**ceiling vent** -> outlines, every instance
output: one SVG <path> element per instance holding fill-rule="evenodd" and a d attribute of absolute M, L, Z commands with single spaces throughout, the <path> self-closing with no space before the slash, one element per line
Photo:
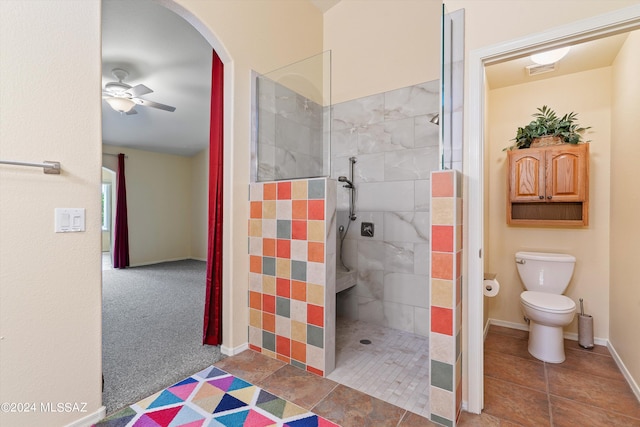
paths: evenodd
<path fill-rule="evenodd" d="M 552 64 L 540 65 L 531 65 L 526 67 L 527 72 L 528 76 L 532 76 L 549 72 L 555 71 L 555 63 L 550 63 Z"/>

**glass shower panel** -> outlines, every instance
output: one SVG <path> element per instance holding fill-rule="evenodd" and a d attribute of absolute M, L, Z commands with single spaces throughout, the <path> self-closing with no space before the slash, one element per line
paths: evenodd
<path fill-rule="evenodd" d="M 440 123 L 441 141 L 440 148 L 441 170 L 457 169 L 462 172 L 463 114 L 464 32 L 464 8 L 447 14 L 446 7 L 443 3 L 442 25 L 441 92 L 441 106 Z"/>
<path fill-rule="evenodd" d="M 263 75 L 256 75 L 255 87 L 253 163 L 254 169 L 252 178 L 259 182 L 267 181 L 328 176 L 330 169 L 330 88 L 330 77 L 331 55 L 328 51 Z"/>

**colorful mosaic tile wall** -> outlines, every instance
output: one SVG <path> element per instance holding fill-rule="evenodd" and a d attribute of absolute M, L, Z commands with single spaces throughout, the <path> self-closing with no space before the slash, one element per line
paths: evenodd
<path fill-rule="evenodd" d="M 336 181 L 324 178 L 287 181 L 252 183 L 250 188 L 249 251 L 249 348 L 324 377 L 334 369 L 335 361 L 335 231 Z"/>
<path fill-rule="evenodd" d="M 430 398 L 431 420 L 440 424 L 453 427 L 460 413 L 462 401 L 461 328 L 462 309 L 461 292 L 462 218 L 461 172 L 453 170 L 432 172 L 431 177 L 431 281 L 430 292 L 431 296 L 430 349 Z"/>

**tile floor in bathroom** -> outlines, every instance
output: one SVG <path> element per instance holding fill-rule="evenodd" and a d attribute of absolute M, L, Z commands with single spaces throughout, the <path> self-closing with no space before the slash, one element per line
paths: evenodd
<path fill-rule="evenodd" d="M 561 364 L 544 363 L 530 356 L 527 350 L 527 332 L 492 325 L 485 341 L 485 407 L 481 416 L 462 412 L 458 425 L 491 427 L 544 426 L 640 426 L 640 405 L 606 348 L 598 345 L 592 350 L 581 349 L 575 341 L 566 341 L 566 361 Z M 344 427 L 408 427 L 437 426 L 424 416 L 419 415 L 421 402 L 428 399 L 414 381 L 402 381 L 402 374 L 394 375 L 392 366 L 405 364 L 407 368 L 394 370 L 398 372 L 413 372 L 415 376 L 426 375 L 424 381 L 428 382 L 428 373 L 422 372 L 424 338 L 419 337 L 411 344 L 410 334 L 400 333 L 395 339 L 392 331 L 384 331 L 373 325 L 379 336 L 388 335 L 388 339 L 394 339 L 403 356 L 394 361 L 389 352 L 379 352 L 374 346 L 375 336 L 367 347 L 372 356 L 367 357 L 351 342 L 354 338 L 363 339 L 362 334 L 369 334 L 371 325 L 339 321 L 337 329 L 337 370 L 325 379 L 249 350 L 216 363 L 220 368 L 314 412 Z M 340 372 L 342 358 L 344 364 L 349 357 L 361 366 L 358 372 Z M 389 403 L 405 388 L 416 396 L 396 398 L 395 404 Z M 388 341 L 383 347 L 395 345 Z M 373 362 L 378 356 L 379 364 Z"/>

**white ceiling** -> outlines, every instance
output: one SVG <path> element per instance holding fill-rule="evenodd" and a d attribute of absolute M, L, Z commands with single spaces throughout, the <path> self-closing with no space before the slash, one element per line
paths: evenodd
<path fill-rule="evenodd" d="M 534 65 L 529 56 L 492 65 L 486 67 L 487 82 L 490 88 L 494 89 L 541 80 L 604 67 L 611 66 L 615 58 L 626 40 L 628 33 L 626 33 L 573 45 L 567 55 L 557 63 L 555 71 L 529 76 L 526 67 L 530 65 Z"/>
<path fill-rule="evenodd" d="M 186 156 L 192 156 L 208 146 L 209 134 L 212 47 L 193 27 L 173 12 L 149 0 L 104 0 L 102 19 L 102 88 L 106 82 L 117 81 L 110 72 L 114 68 L 123 68 L 131 74 L 123 81 L 132 86 L 143 84 L 155 91 L 140 98 L 176 107 L 175 113 L 142 106 L 135 107 L 138 114 L 122 115 L 110 108 L 106 102 L 102 100 L 102 123 L 103 143 L 113 145 Z"/>

